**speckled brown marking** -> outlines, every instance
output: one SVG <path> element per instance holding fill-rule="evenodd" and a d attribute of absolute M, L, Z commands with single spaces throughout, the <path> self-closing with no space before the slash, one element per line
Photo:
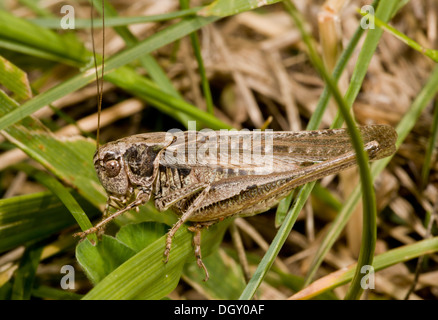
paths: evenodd
<path fill-rule="evenodd" d="M 168 147 L 175 147 L 174 153 L 180 148 L 186 156 L 191 145 L 183 145 L 189 141 L 188 132 L 184 134 L 181 144 L 166 140 L 166 133 L 150 133 L 131 136 L 103 145 L 94 157 L 94 163 L 98 176 L 108 195 L 108 207 L 113 206 L 120 209 L 91 229 L 79 234 L 82 238 L 88 234 L 96 232 L 117 215 L 145 204 L 153 194 L 155 206 L 161 211 L 170 208 L 181 217 L 167 235 L 165 254 L 165 261 L 168 260 L 172 242 L 172 238 L 183 223 L 190 221 L 194 223 L 195 240 L 194 242 L 198 265 L 206 270 L 201 260 L 200 241 L 200 229 L 232 216 L 245 217 L 263 212 L 276 205 L 296 187 L 338 172 L 356 164 L 356 156 L 351 145 L 348 130 L 344 129 L 292 132 L 269 132 L 274 144 L 272 166 L 262 164 L 258 165 L 244 163 L 237 165 L 229 161 L 220 161 L 211 166 L 207 161 L 210 154 L 206 152 L 192 163 L 170 163 L 164 155 Z M 360 127 L 366 153 L 372 161 L 391 155 L 395 152 L 396 132 L 392 127 L 384 125 Z M 209 140 L 204 137 L 190 132 L 197 139 L 196 148 L 208 146 Z M 248 133 L 234 133 L 233 137 L 247 138 Z M 242 156 L 245 150 L 239 148 L 238 155 Z"/>

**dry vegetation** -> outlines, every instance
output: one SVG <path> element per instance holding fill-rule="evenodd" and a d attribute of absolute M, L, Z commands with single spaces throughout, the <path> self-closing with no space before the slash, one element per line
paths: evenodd
<path fill-rule="evenodd" d="M 212 91 L 216 117 L 238 129 L 267 127 L 277 130 L 304 130 L 324 88 L 324 83 L 310 62 L 300 33 L 280 3 L 253 11 L 243 12 L 202 28 L 199 34 L 206 72 Z M 378 225 L 376 255 L 401 246 L 414 243 L 437 234 L 438 163 L 434 152 L 427 180 L 422 181 L 422 170 L 426 151 L 431 138 L 433 114 L 436 103 L 431 101 L 389 165 L 375 182 L 378 211 Z M 384 32 L 353 107 L 354 116 L 359 124 L 389 124 L 395 127 L 411 106 L 428 79 L 435 64 L 431 59 L 413 50 L 389 33 Z M 102 115 L 102 141 L 110 141 L 130 134 L 184 127 L 180 122 L 107 82 L 103 94 L 104 108 Z M 343 8 L 329 7 L 330 1 L 300 1 L 298 9 L 302 14 L 321 54 L 325 45 L 324 60 L 330 70 L 356 29 L 359 18 L 356 9 L 370 1 L 345 1 Z M 314 194 L 300 215 L 275 264 L 280 270 L 304 277 L 314 254 L 337 211 Z M 206 111 L 198 69 L 189 37 L 152 53 L 186 101 Z M 76 135 L 78 129 L 95 134 L 96 124 L 95 84 L 93 84 L 52 103 L 75 120 L 77 125 L 69 124 L 47 107 L 33 114 L 56 128 L 59 135 Z M 437 48 L 437 26 L 438 3 L 433 0 L 411 0 L 391 22 L 392 26 L 427 48 Z M 361 243 L 362 209 L 358 207 L 316 274 L 317 279 L 348 266 L 356 261 Z M 376 274 L 375 289 L 366 293 L 369 298 L 404 299 L 414 281 L 418 258 L 383 269 Z M 247 219 L 236 219 L 235 223 L 247 252 L 261 257 L 276 234 L 274 209 L 268 213 Z M 22 173 L 6 169 L 10 165 L 26 159 L 24 153 L 16 149 L 0 153 L 0 166 L 3 171 L 3 197 L 35 192 L 43 187 Z M 417 284 L 409 299 L 436 299 L 438 295 L 438 256 L 434 253 L 421 259 Z M 151 15 L 178 10 L 178 1 L 121 1 L 111 1 L 120 16 Z M 320 181 L 341 204 L 360 180 L 354 171 Z M 185 277 L 169 296 L 174 299 L 209 298 L 208 293 Z M 60 264 L 73 263 L 74 255 L 71 249 L 39 266 L 37 277 L 50 278 Z M 259 299 L 286 299 L 294 293 L 289 289 L 273 281 L 262 285 L 258 295 Z M 57 66 L 38 90 L 42 92 L 65 80 L 73 72 L 69 67 Z M 125 43 L 112 29 L 106 28 L 105 56 L 111 56 L 124 48 Z M 131 25 L 130 29 L 140 40 L 152 35 L 172 22 Z M 361 46 L 361 42 L 350 60 L 339 85 L 342 92 L 347 89 Z M 14 14 L 21 17 L 31 17 L 35 13 L 12 0 L 6 3 Z M 332 102 L 324 117 L 320 128 L 329 128 L 337 111 L 336 103 Z M 31 83 L 42 76 L 41 70 L 24 65 Z M 40 1 L 39 5 L 56 14 L 59 6 L 55 1 Z M 76 10 L 76 15 L 86 18 L 89 14 L 88 3 L 82 3 Z M 16 261 L 23 251 L 14 249 L 11 257 L 0 256 L 0 261 Z M 231 235 L 227 233 L 221 248 L 232 248 Z M 90 47 L 89 29 L 78 32 Z M 96 50 L 101 50 L 101 29 L 96 32 Z M 344 297 L 348 284 L 334 290 L 339 297 Z M 81 291 L 86 292 L 87 280 L 79 279 Z M 257 265 L 250 263 L 250 275 Z M 201 5 L 193 0 L 191 6 Z M 137 72 L 145 73 L 140 66 Z"/>

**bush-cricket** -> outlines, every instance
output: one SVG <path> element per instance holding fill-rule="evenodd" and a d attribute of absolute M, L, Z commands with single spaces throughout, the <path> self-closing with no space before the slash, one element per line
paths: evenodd
<path fill-rule="evenodd" d="M 108 199 L 103 220 L 91 229 L 75 234 L 82 238 L 102 230 L 107 223 L 126 211 L 137 208 L 152 199 L 156 207 L 161 211 L 170 208 L 181 217 L 167 234 L 164 256 L 168 262 L 173 237 L 183 223 L 192 222 L 190 229 L 194 234 L 193 243 L 198 266 L 204 269 L 207 281 L 209 276 L 201 256 L 201 230 L 226 218 L 234 216 L 244 217 L 264 212 L 275 206 L 295 188 L 301 185 L 341 171 L 356 164 L 356 155 L 353 150 L 347 128 L 326 130 L 290 132 L 258 131 L 209 131 L 165 132 L 147 133 L 130 136 L 98 147 L 94 157 L 94 165 L 100 181 L 108 195 Z M 369 160 L 375 160 L 392 155 L 395 151 L 396 131 L 389 125 L 370 125 L 359 128 Z M 108 215 L 110 207 L 118 208 L 116 212 Z M 99 103 L 100 107 L 102 92 L 98 88 Z"/>

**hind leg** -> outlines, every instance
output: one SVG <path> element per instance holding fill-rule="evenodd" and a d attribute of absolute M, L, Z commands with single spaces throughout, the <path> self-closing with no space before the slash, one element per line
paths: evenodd
<path fill-rule="evenodd" d="M 166 242 L 166 248 L 164 252 L 165 259 L 164 261 L 166 264 L 168 260 L 172 242 L 172 239 L 175 234 L 181 226 L 183 224 L 190 219 L 190 218 L 195 211 L 201 206 L 202 202 L 210 191 L 210 186 L 208 185 L 197 197 L 191 205 L 187 210 L 173 226 L 170 230 L 167 235 Z"/>
<path fill-rule="evenodd" d="M 193 240 L 194 251 L 198 267 L 203 269 L 205 273 L 205 276 L 204 281 L 207 281 L 209 278 L 209 274 L 207 269 L 202 260 L 201 249 L 201 232 L 203 228 L 207 228 L 211 225 L 215 223 L 213 222 L 211 223 L 198 223 L 188 228 L 188 230 L 194 233 Z"/>

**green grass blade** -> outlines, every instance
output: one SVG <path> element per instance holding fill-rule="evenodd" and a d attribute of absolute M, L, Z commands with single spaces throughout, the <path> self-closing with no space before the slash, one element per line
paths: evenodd
<path fill-rule="evenodd" d="M 438 98 L 435 102 L 433 118 L 431 133 L 428 145 L 426 151 L 425 157 L 422 169 L 421 177 L 422 189 L 425 188 L 429 179 L 429 175 L 434 151 L 438 138 Z"/>
<path fill-rule="evenodd" d="M 354 70 L 351 81 L 345 96 L 345 100 L 348 106 L 352 105 L 359 91 L 367 70 L 367 67 L 370 62 L 382 33 L 382 32 L 376 29 L 374 30 L 370 30 L 365 40 L 364 46 L 359 55 L 358 61 Z M 394 9 L 395 1 L 388 1 L 384 3 L 380 3 L 376 11 L 376 15 L 380 16 L 384 20 L 389 19 L 392 14 Z M 338 116 L 331 127 L 340 127 L 343 121 L 343 116 L 342 118 L 338 112 Z M 316 269 L 310 268 L 306 278 L 306 285 L 308 284 Z M 368 176 L 370 181 L 367 180 L 367 190 L 373 189 L 371 176 Z M 359 293 L 358 279 L 356 276 L 354 284 L 355 292 Z M 375 237 L 375 235 L 366 233 L 371 230 L 369 228 L 366 232 L 364 227 L 364 235 L 368 235 L 371 239 Z M 368 250 L 368 258 L 371 259 L 372 253 Z M 368 205 L 369 202 L 364 200 L 364 205 Z M 366 250 L 364 242 L 362 244 L 364 249 Z M 375 233 L 375 225 L 373 229 Z M 361 252 L 363 252 L 361 246 Z M 343 114 L 344 118 L 345 114 Z M 361 169 L 360 165 L 359 169 Z"/>
<path fill-rule="evenodd" d="M 76 200 L 72 195 L 67 188 L 66 188 L 56 179 L 52 176 L 44 172 L 38 170 L 28 165 L 24 164 L 16 167 L 28 175 L 33 177 L 40 183 L 50 190 L 54 195 L 56 195 L 69 211 L 78 223 L 82 230 L 87 230 L 93 226 L 90 221 L 88 217 L 82 208 Z M 94 234 L 88 236 L 88 239 L 92 241 L 97 241 L 97 236 Z"/>
<path fill-rule="evenodd" d="M 40 58 L 53 61 L 57 61 L 69 65 L 73 64 L 71 60 L 60 57 L 47 51 L 43 49 L 38 49 L 9 40 L 1 39 L 0 37 L 0 47 L 11 51 L 16 52 L 22 53 L 30 56 L 34 56 Z M 74 64 L 75 67 L 79 65 Z"/>
<path fill-rule="evenodd" d="M 35 297 L 43 299 L 60 300 L 79 300 L 84 296 L 67 290 L 56 289 L 48 286 L 40 285 L 35 287 L 34 287 L 32 291 L 32 296 Z"/>
<path fill-rule="evenodd" d="M 164 93 L 158 89 L 156 85 L 146 78 L 140 76 L 134 71 L 127 67 L 118 69 L 114 72 L 105 76 L 106 79 L 129 92 L 143 99 L 148 102 L 152 103 L 159 109 L 165 113 L 172 115 L 177 110 L 182 112 L 205 125 L 214 130 L 224 129 L 231 129 L 232 127 L 218 119 L 214 116 L 197 108 L 186 102 Z"/>
<path fill-rule="evenodd" d="M 375 199 L 370 175 L 368 166 L 367 157 L 363 150 L 363 145 L 359 134 L 355 128 L 354 120 L 348 118 L 348 123 L 352 136 L 353 144 L 358 155 L 358 160 L 361 170 L 361 176 L 366 186 L 367 191 L 366 196 L 370 206 L 366 208 L 370 212 L 368 222 L 371 226 L 376 217 L 375 208 L 372 204 L 375 203 Z M 344 106 L 342 109 L 346 117 L 348 117 L 348 112 L 344 102 L 334 81 L 328 75 L 324 68 L 322 63 L 312 45 L 310 39 L 296 15 L 295 11 L 289 2 L 285 2 L 286 7 L 292 12 L 295 22 L 300 29 L 309 51 L 312 61 L 323 76 L 327 84 L 330 88 L 340 106 Z M 252 297 L 263 278 L 273 261 L 272 253 L 279 251 L 280 247 L 267 252 L 253 277 L 241 297 L 241 299 L 248 299 Z M 314 182 L 305 186 L 301 191 L 305 191 L 298 197 L 298 201 L 294 205 L 286 219 L 288 225 L 292 228 L 297 215 L 304 205 L 315 183 Z M 372 259 L 373 254 L 373 250 L 362 250 L 363 254 L 362 258 L 365 264 Z M 367 248 L 373 248 L 373 242 L 375 239 L 373 233 L 367 235 L 366 243 L 371 243 Z M 280 234 L 278 238 L 276 237 L 270 247 L 275 245 L 281 247 L 282 242 Z M 375 228 L 371 229 L 375 232 Z M 278 242 L 275 241 L 277 238 Z"/>
<path fill-rule="evenodd" d="M 46 17 L 50 17 L 54 15 L 48 10 L 49 9 L 44 8 L 39 5 L 38 1 L 30 0 L 19 0 L 20 3 L 26 6 L 38 15 L 41 16 Z M 59 24 L 59 18 L 58 20 L 58 26 Z"/>
<path fill-rule="evenodd" d="M 19 123 L 8 128 L 3 132 L 4 136 L 34 159 L 38 161 L 59 178 L 68 183 L 77 187 L 80 192 L 98 207 L 106 198 L 94 172 L 91 161 L 95 146 L 91 140 L 82 138 L 70 139 L 56 139 L 42 124 L 30 117 L 26 117 Z M 42 172 L 36 172 L 26 166 L 20 166 L 22 170 L 32 175 L 61 199 L 72 215 L 83 229 L 88 229 L 92 225 L 82 207 L 62 184 L 52 177 Z M 72 224 L 70 215 L 66 218 L 58 217 L 54 219 L 50 216 L 49 220 L 56 220 L 46 222 L 48 228 L 40 228 L 44 231 L 50 230 L 57 231 L 60 225 L 65 226 Z M 5 113 L 17 107 L 14 101 L 0 91 L 0 113 Z M 2 236 L 6 237 L 8 241 L 13 243 L 18 241 L 9 233 L 16 228 L 16 225 L 9 225 L 9 228 L 2 228 Z M 42 234 L 28 232 L 27 237 L 36 237 Z M 27 220 L 22 220 L 18 226 L 22 224 L 26 225 Z M 96 212 L 87 207 L 87 212 Z M 90 239 L 95 240 L 97 236 L 93 235 Z"/>
<path fill-rule="evenodd" d="M 283 222 L 289 210 L 295 191 L 294 189 L 285 199 L 280 202 L 277 208 L 276 212 L 275 221 L 275 225 L 277 229 Z"/>
<path fill-rule="evenodd" d="M 148 53 L 139 58 L 142 65 L 159 88 L 166 93 L 176 98 L 182 99 L 178 92 L 173 85 L 165 73 L 152 55 Z M 135 36 L 130 31 L 126 26 L 118 26 L 113 29 L 120 35 L 127 45 L 128 47 L 132 47 L 139 42 Z M 118 14 L 108 1 L 105 1 L 105 26 L 106 24 L 107 18 L 116 17 Z M 179 112 L 173 112 L 172 116 L 176 117 L 184 125 L 191 119 L 183 113 Z M 101 1 L 95 0 L 93 2 L 95 8 L 102 14 Z"/>
<path fill-rule="evenodd" d="M 98 206 L 105 201 L 106 196 L 97 178 L 91 162 L 95 149 L 94 141 L 80 137 L 59 139 L 55 137 L 38 121 L 30 117 L 26 117 L 19 123 L 4 130 L 3 134 L 7 139 L 45 167 L 63 181 L 77 187 L 80 193 L 92 203 Z M 17 104 L 0 90 L 0 115 L 9 114 L 19 109 Z"/>
<path fill-rule="evenodd" d="M 427 82 L 412 104 L 411 107 L 399 123 L 396 128 L 399 138 L 397 141 L 397 148 L 400 147 L 403 142 L 414 127 L 420 116 L 423 111 L 438 92 L 438 64 L 433 71 Z"/>
<path fill-rule="evenodd" d="M 438 50 L 426 48 L 393 27 L 384 22 L 376 17 L 371 18 L 377 26 L 388 32 L 409 46 L 413 49 L 427 56 L 433 60 L 433 61 L 438 62 Z M 358 12 L 363 15 L 368 15 L 359 10 Z"/>
<path fill-rule="evenodd" d="M 75 34 L 67 33 L 60 36 L 51 30 L 40 27 L 25 20 L 14 16 L 7 12 L 0 10 L 0 39 L 7 43 L 28 47 L 29 49 L 48 53 L 58 61 L 70 64 L 74 66 L 80 66 L 87 62 L 90 56 L 81 42 L 78 41 Z"/>
<path fill-rule="evenodd" d="M 168 228 L 165 224 L 161 223 L 151 222 L 142 222 L 140 223 L 134 223 L 126 225 L 120 228 L 116 235 L 117 239 L 133 250 L 137 253 L 167 233 Z"/>
<path fill-rule="evenodd" d="M 367 36 L 361 50 L 350 81 L 350 84 L 345 95 L 345 99 L 348 105 L 352 105 L 356 98 L 361 88 L 362 83 L 366 75 L 369 65 L 374 54 L 380 39 L 383 33 L 383 30 L 377 28 L 368 30 Z M 376 9 L 376 17 L 379 17 L 383 21 L 388 21 L 392 16 L 396 7 L 398 2 L 394 0 L 381 2 Z M 341 126 L 343 122 L 342 116 L 338 111 L 338 114 L 332 126 L 332 127 L 337 128 Z"/>
<path fill-rule="evenodd" d="M 363 219 L 362 240 L 358 262 L 358 266 L 368 265 L 372 265 L 376 240 L 376 223 L 377 215 L 376 202 L 373 184 L 368 161 L 368 156 L 364 149 L 364 145 L 361 137 L 354 120 L 350 114 L 349 109 L 351 108 L 353 101 L 347 104 L 346 100 L 344 100 L 334 80 L 328 74 L 322 62 L 311 43 L 311 39 L 307 35 L 297 11 L 290 1 L 285 1 L 284 4 L 294 19 L 295 23 L 303 35 L 303 39 L 309 49 L 309 55 L 313 64 L 318 70 L 323 77 L 338 105 L 340 111 L 348 127 L 351 138 L 352 144 L 356 154 L 362 188 L 363 200 Z M 363 290 L 360 284 L 361 275 L 358 267 L 346 297 L 349 299 L 358 299 Z M 388 4 L 388 7 L 392 10 L 392 6 Z"/>
<path fill-rule="evenodd" d="M 0 253 L 1 253 L 26 243 L 44 238 L 75 224 L 76 222 L 70 213 L 54 194 L 46 192 L 8 198 L 0 200 Z M 75 194 L 75 198 L 79 204 L 90 216 L 100 213 L 96 208 L 79 196 Z"/>
<path fill-rule="evenodd" d="M 151 76 L 160 87 L 162 86 L 163 90 L 171 94 L 176 93 L 176 91 L 167 77 L 152 55 L 146 54 L 139 58 L 144 68 L 148 71 Z M 132 47 L 139 42 L 137 39 L 126 26 L 118 26 L 113 28 L 122 38 L 125 42 L 128 47 Z M 108 27 L 107 20 L 113 17 L 117 17 L 118 13 L 111 4 L 107 1 L 104 2 L 105 8 L 105 26 Z M 93 0 L 93 6 L 102 14 L 101 0 Z M 150 73 L 151 68 L 155 72 Z M 101 21 L 99 26 L 103 25 Z M 178 93 L 175 97 L 179 97 Z M 151 66 L 150 70 L 149 66 Z"/>
<path fill-rule="evenodd" d="M 201 17 L 186 19 L 165 29 L 132 47 L 114 56 L 106 61 L 105 69 L 107 74 L 129 63 L 145 54 L 150 52 L 174 41 L 218 19 L 217 17 L 205 18 Z M 0 119 L 0 130 L 4 129 L 36 111 L 71 92 L 76 91 L 94 80 L 95 76 L 95 71 L 93 67 L 87 70 L 57 86 L 37 96 L 24 104 L 19 108 L 4 115 Z M 197 111 L 198 109 L 193 107 Z"/>
<path fill-rule="evenodd" d="M 16 97 L 16 101 L 25 100 L 31 98 L 32 93 L 28 79 L 26 73 L 6 59 L 0 56 L 0 84 L 12 92 Z"/>
<path fill-rule="evenodd" d="M 340 200 L 330 191 L 326 188 L 322 187 L 320 183 L 317 183 L 314 188 L 313 191 L 312 195 L 316 197 L 318 202 L 322 203 L 323 207 L 328 207 L 336 211 L 337 212 L 341 210 L 342 206 L 342 204 Z"/>
<path fill-rule="evenodd" d="M 93 245 L 88 240 L 80 242 L 76 248 L 76 258 L 93 284 L 97 284 L 98 283 L 123 263 L 134 255 L 136 252 L 116 239 L 107 235 L 103 235 L 101 240 L 97 244 Z"/>
<path fill-rule="evenodd" d="M 14 300 L 26 300 L 30 299 L 36 272 L 40 259 L 43 247 L 40 242 L 35 244 L 27 247 L 22 257 L 18 268 L 15 273 L 13 286 L 12 289 L 12 294 L 11 298 Z"/>
<path fill-rule="evenodd" d="M 90 291 L 86 294 L 85 299 L 161 299 L 173 290 L 177 285 L 182 273 L 184 264 L 188 261 L 194 261 L 193 249 L 191 244 L 192 234 L 184 225 L 178 230 L 173 240 L 168 264 L 164 264 L 163 259 L 163 254 L 165 247 L 165 241 L 166 235 L 161 237 L 146 247 L 109 274 Z M 208 256 L 209 253 L 216 250 L 222 240 L 223 235 L 231 219 L 211 227 L 207 232 L 202 232 L 202 240 L 203 256 Z"/>
<path fill-rule="evenodd" d="M 354 51 L 358 44 L 360 39 L 364 33 L 364 29 L 359 25 L 346 48 L 342 53 L 333 71 L 332 77 L 337 81 L 340 79 L 341 75 Z M 330 100 L 331 93 L 327 85 L 324 90 L 318 102 L 318 104 L 314 113 L 310 119 L 306 128 L 306 130 L 317 130 L 322 120 L 323 115 Z M 381 0 L 375 0 L 372 5 L 375 8 Z"/>
<path fill-rule="evenodd" d="M 164 21 L 181 18 L 188 17 L 195 15 L 203 7 L 196 7 L 194 8 L 161 14 L 147 16 L 127 17 L 105 17 L 105 27 L 118 27 L 151 22 L 157 22 Z M 60 29 L 60 18 L 32 18 L 28 20 L 34 24 L 38 25 L 38 26 L 50 29 Z M 87 29 L 91 28 L 91 19 L 85 19 L 77 18 L 75 21 L 75 29 Z M 95 18 L 93 24 L 94 28 L 100 28 L 102 25 L 102 19 Z M 94 7 L 99 8 L 99 6 L 97 5 Z"/>
<path fill-rule="evenodd" d="M 213 252 L 210 256 L 206 257 L 203 261 L 211 276 L 209 280 L 205 283 L 203 280 L 205 276 L 203 271 L 196 264 L 192 263 L 186 264 L 184 268 L 184 273 L 183 280 L 202 293 L 208 298 L 218 300 L 216 299 L 234 300 L 238 298 L 246 285 L 242 269 L 238 263 L 223 250 L 221 249 Z"/>
<path fill-rule="evenodd" d="M 246 11 L 261 7 L 267 5 L 273 4 L 278 2 L 282 0 L 268 0 L 264 1 L 254 0 L 215 0 L 209 5 L 202 9 L 199 13 L 200 15 L 211 16 L 217 16 L 224 17 L 240 13 Z"/>
<path fill-rule="evenodd" d="M 375 257 L 373 265 L 373 271 L 376 272 L 383 270 L 395 264 L 405 262 L 423 255 L 431 254 L 438 251 L 438 237 L 433 238 L 420 241 L 394 249 L 390 250 Z M 345 270 L 340 270 L 323 278 L 319 279 L 293 297 L 299 299 L 309 299 L 347 283 L 353 278 L 356 267 L 356 264 L 349 267 Z"/>
<path fill-rule="evenodd" d="M 207 112 L 211 114 L 214 114 L 212 97 L 210 87 L 206 73 L 203 60 L 201 53 L 199 38 L 196 32 L 190 34 L 192 46 L 198 66 L 199 72 L 201 79 L 201 84 L 206 102 Z M 189 9 L 190 4 L 190 0 L 180 0 L 180 6 L 184 9 Z"/>
<path fill-rule="evenodd" d="M 272 265 L 280 250 L 290 233 L 295 222 L 305 203 L 302 199 L 307 199 L 310 194 L 315 182 L 312 182 L 299 189 L 297 196 L 297 200 L 289 211 L 285 219 L 268 249 L 252 277 L 239 298 L 241 300 L 248 300 L 252 298 Z"/>
<path fill-rule="evenodd" d="M 306 285 L 308 285 L 313 277 L 317 269 L 332 246 L 344 228 L 360 197 L 361 190 L 358 186 L 351 194 L 340 213 L 337 216 L 317 251 L 313 260 L 309 268 L 309 272 L 306 276 Z M 437 66 L 426 84 L 413 103 L 410 109 L 401 120 L 396 129 L 398 136 L 396 146 L 399 147 L 412 129 L 421 113 L 430 101 L 438 91 L 438 68 Z M 374 179 L 380 174 L 387 165 L 391 159 L 389 156 L 388 158 L 382 159 L 374 163 L 371 168 L 371 173 Z"/>
<path fill-rule="evenodd" d="M 203 60 L 201 53 L 199 38 L 196 32 L 190 34 L 190 36 L 196 59 L 198 64 L 199 72 L 201 79 L 201 85 L 203 89 L 204 96 L 208 113 L 213 115 L 214 113 L 212 96 Z"/>

